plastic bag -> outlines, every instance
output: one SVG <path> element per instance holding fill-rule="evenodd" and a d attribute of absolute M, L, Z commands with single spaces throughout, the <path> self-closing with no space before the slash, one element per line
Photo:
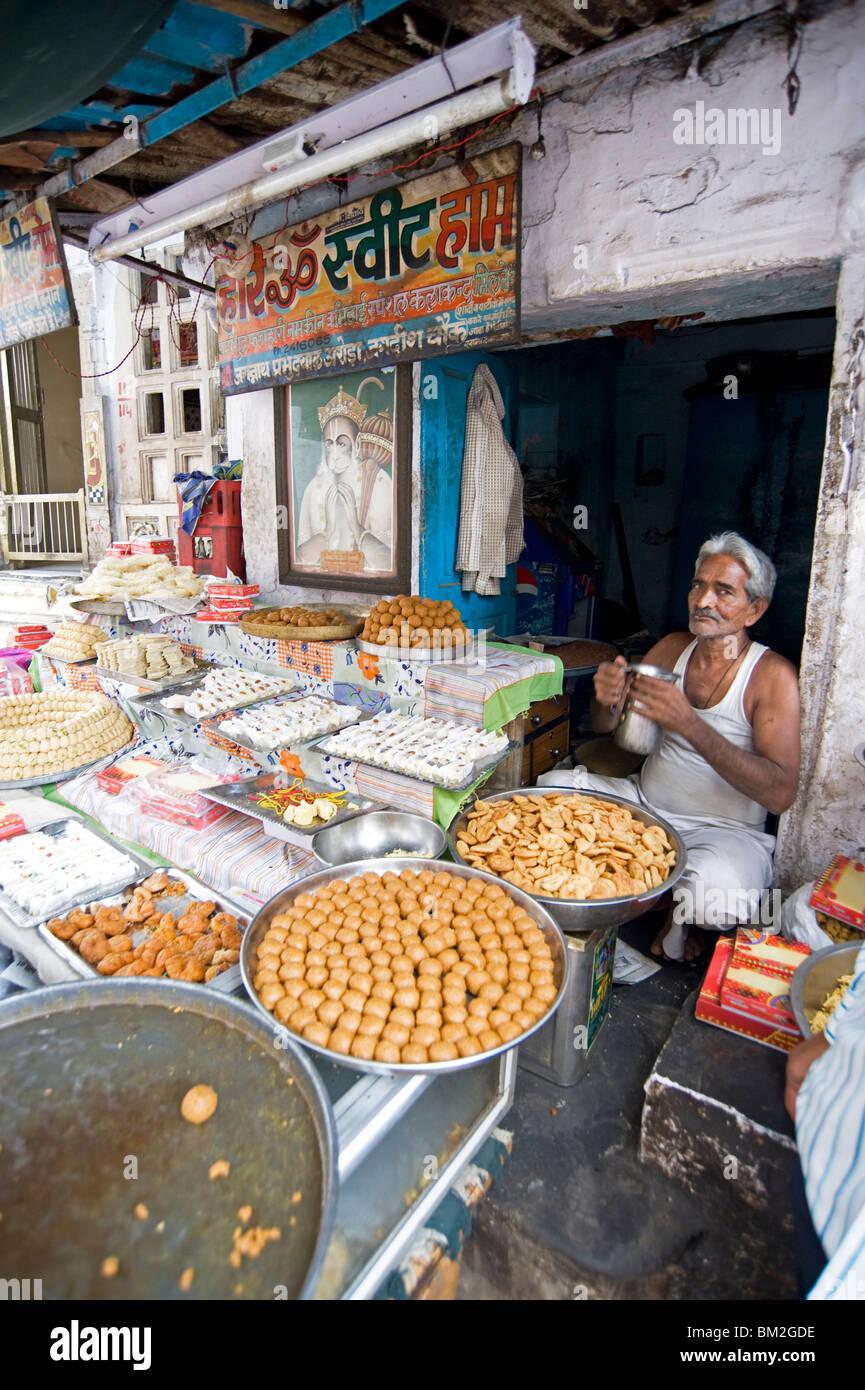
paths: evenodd
<path fill-rule="evenodd" d="M 787 940 L 804 942 L 813 950 L 820 950 L 837 944 L 819 926 L 814 908 L 810 906 L 810 899 L 815 887 L 815 881 L 811 881 L 797 889 L 782 905 L 780 917 L 780 933 Z"/>

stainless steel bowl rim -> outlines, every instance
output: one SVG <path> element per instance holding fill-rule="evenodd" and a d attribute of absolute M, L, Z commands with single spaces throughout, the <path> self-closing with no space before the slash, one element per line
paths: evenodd
<path fill-rule="evenodd" d="M 790 1002 L 801 1033 L 806 1040 L 815 1036 L 812 1032 L 803 1001 L 803 993 L 806 980 L 815 966 L 837 955 L 852 951 L 855 956 L 865 943 L 865 933 L 861 942 L 852 941 L 839 943 L 810 953 L 795 970 L 790 989 Z M 839 974 L 848 972 L 839 970 Z"/>
<path fill-rule="evenodd" d="M 427 834 L 432 827 L 437 833 L 435 838 L 439 840 L 438 853 L 430 856 L 420 855 L 409 850 L 401 851 L 400 855 L 392 854 L 385 856 L 377 854 L 369 858 L 423 858 L 429 862 L 436 862 L 448 847 L 448 838 L 446 833 L 438 823 L 429 818 L 416 813 L 403 812 L 387 808 L 383 808 L 362 813 L 336 825 L 323 827 L 314 834 L 311 840 L 311 848 L 319 861 L 329 867 L 343 867 L 338 861 L 330 860 L 324 852 L 328 836 L 340 834 L 350 825 L 356 830 L 359 825 L 372 819 L 379 821 L 384 817 L 397 816 L 401 822 L 411 825 L 418 824 Z M 400 846 L 393 846 L 395 851 Z"/>
<path fill-rule="evenodd" d="M 272 1047 L 272 1033 L 264 1037 L 260 1014 L 247 1000 L 228 995 L 202 991 L 200 986 L 161 980 L 116 980 L 103 977 L 48 986 L 3 1000 L 0 1004 L 0 1029 L 28 1019 L 36 1023 L 47 1015 L 80 1008 L 82 990 L 88 996 L 87 1007 L 96 1007 L 128 1002 L 129 1007 L 158 1005 L 205 1015 L 231 1025 L 229 1016 L 233 1014 L 251 1028 L 269 1053 Z M 280 1047 L 278 1057 L 288 1059 L 300 1074 L 311 1099 L 312 1119 L 322 1147 L 322 1205 L 318 1238 L 313 1256 L 297 1297 L 299 1301 L 310 1299 L 315 1289 L 333 1233 L 338 1196 L 337 1135 L 333 1109 L 321 1078 L 306 1055 L 297 1035 L 289 1034 L 288 1044 Z"/>
<path fill-rule="evenodd" d="M 339 1053 L 305 1039 L 278 1022 L 260 1001 L 253 986 L 252 954 L 272 916 L 290 905 L 291 901 L 300 894 L 310 892 L 334 880 L 371 872 L 381 874 L 409 869 L 419 873 L 430 868 L 430 860 L 408 858 L 395 861 L 391 859 L 363 860 L 328 868 L 295 882 L 260 909 L 244 933 L 240 957 L 241 976 L 249 997 L 258 1014 L 268 1021 L 272 1030 L 287 1034 L 299 1046 L 332 1063 L 362 1072 L 386 1076 L 409 1075 L 441 1075 L 479 1065 L 520 1045 L 550 1021 L 564 998 L 570 971 L 570 955 L 561 929 L 549 912 L 530 895 L 491 874 L 474 870 L 463 864 L 443 864 L 438 871 L 452 873 L 458 877 L 477 878 L 500 887 L 531 915 L 542 930 L 551 947 L 554 966 L 560 964 L 562 974 L 556 998 L 542 1017 L 515 1040 L 476 1055 L 449 1061 L 415 1064 L 368 1061 Z"/>
<path fill-rule="evenodd" d="M 590 908 L 600 908 L 651 900 L 672 888 L 681 876 L 686 864 L 686 848 L 679 834 L 669 822 L 653 811 L 636 803 L 609 793 L 571 787 L 550 785 L 541 787 L 522 787 L 496 793 L 488 797 L 480 797 L 476 800 L 492 802 L 509 799 L 517 795 L 543 795 L 560 793 L 586 796 L 616 804 L 645 816 L 664 830 L 673 843 L 677 853 L 677 861 L 667 879 L 658 887 L 641 894 L 625 897 L 594 899 L 559 898 L 525 892 L 528 897 L 552 910 L 574 906 Z M 456 826 L 468 813 L 463 809 L 454 820 L 448 832 L 451 851 L 457 864 L 467 864 L 456 848 Z M 513 886 L 499 876 L 492 874 L 503 886 Z"/>

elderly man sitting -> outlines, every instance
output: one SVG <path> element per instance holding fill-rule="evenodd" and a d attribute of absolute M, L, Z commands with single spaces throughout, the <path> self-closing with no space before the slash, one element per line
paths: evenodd
<path fill-rule="evenodd" d="M 547 773 L 539 782 L 619 795 L 658 813 L 676 828 L 688 849 L 688 866 L 675 891 L 669 919 L 651 948 L 670 959 L 695 959 L 704 947 L 699 927 L 720 928 L 753 918 L 753 906 L 772 883 L 774 838 L 763 832 L 767 812 L 780 814 L 794 803 L 799 775 L 799 696 L 796 670 L 785 658 L 751 639 L 747 630 L 767 611 L 774 590 L 776 571 L 766 555 L 734 532 L 711 537 L 700 549 L 689 593 L 689 633 L 677 632 L 665 637 L 646 654 L 645 662 L 679 674 L 680 684 L 636 674 L 629 687 L 623 657 L 600 665 L 595 676 L 592 721 L 597 732 L 609 732 L 617 726 L 628 689 L 635 709 L 665 730 L 659 747 L 629 779 L 590 776 L 584 768 Z"/>

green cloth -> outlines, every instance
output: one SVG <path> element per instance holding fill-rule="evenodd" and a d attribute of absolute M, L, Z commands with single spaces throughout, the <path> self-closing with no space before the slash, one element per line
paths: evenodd
<path fill-rule="evenodd" d="M 526 712 L 532 703 L 562 694 L 563 680 L 563 664 L 560 658 L 511 644 L 489 643 L 491 648 L 508 652 L 518 652 L 535 658 L 541 655 L 550 656 L 556 666 L 552 673 L 534 675 L 507 687 L 494 694 L 484 705 L 484 729 L 489 730 L 499 729 L 516 717 Z"/>

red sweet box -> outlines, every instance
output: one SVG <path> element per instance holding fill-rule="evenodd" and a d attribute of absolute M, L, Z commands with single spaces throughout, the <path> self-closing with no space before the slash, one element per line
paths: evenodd
<path fill-rule="evenodd" d="M 761 975 L 749 965 L 746 973 L 742 967 L 735 967 L 735 974 L 730 978 L 736 944 L 732 937 L 720 936 L 698 997 L 695 1015 L 700 1020 L 787 1053 L 803 1040 L 789 1005 L 789 980 L 769 975 Z M 764 1014 L 754 1007 L 753 989 L 777 1000 L 779 1005 L 768 1008 Z M 756 978 L 752 980 L 738 976 L 740 971 Z"/>
<path fill-rule="evenodd" d="M 857 929 L 865 930 L 865 863 L 842 855 L 837 855 L 815 884 L 810 900 L 811 906 L 829 916 Z"/>

